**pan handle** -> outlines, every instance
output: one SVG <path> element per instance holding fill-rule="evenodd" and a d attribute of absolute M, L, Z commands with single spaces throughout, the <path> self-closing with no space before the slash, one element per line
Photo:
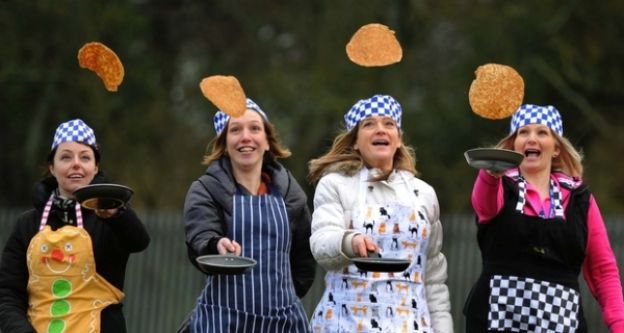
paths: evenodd
<path fill-rule="evenodd" d="M 369 250 L 367 253 L 368 254 L 368 258 L 381 258 L 381 256 L 378 252 L 372 251 Z"/>

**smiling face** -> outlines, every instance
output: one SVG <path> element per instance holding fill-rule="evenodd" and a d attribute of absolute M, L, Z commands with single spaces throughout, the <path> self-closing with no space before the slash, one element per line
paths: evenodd
<path fill-rule="evenodd" d="M 73 198 L 73 192 L 79 188 L 90 184 L 98 171 L 98 167 L 93 149 L 89 146 L 78 142 L 69 141 L 64 142 L 57 146 L 52 162 L 49 167 L 49 171 L 57 180 L 60 194 L 65 197 L 69 198 Z"/>
<path fill-rule="evenodd" d="M 525 156 L 520 166 L 521 170 L 525 173 L 533 173 L 541 171 L 546 171 L 550 172 L 553 158 L 559 155 L 560 151 L 557 140 L 549 127 L 541 124 L 531 124 L 519 128 L 514 143 L 514 150 L 521 153 Z"/>
<path fill-rule="evenodd" d="M 73 251 L 73 244 L 71 241 L 67 241 L 62 244 L 57 244 L 45 243 L 41 244 L 40 249 L 41 263 L 52 273 L 59 274 L 66 273 L 71 267 L 76 260 L 76 255 L 72 253 Z"/>
<path fill-rule="evenodd" d="M 397 150 L 401 145 L 401 141 L 398 127 L 396 121 L 390 117 L 384 116 L 371 116 L 360 121 L 358 128 L 358 136 L 354 145 L 354 149 L 359 151 L 366 164 L 371 167 L 378 168 L 386 172 L 390 171 L 393 167 L 393 162 L 394 156 Z"/>
<path fill-rule="evenodd" d="M 234 118 L 230 118 L 227 128 L 226 149 L 231 161 L 233 168 L 242 171 L 261 170 L 264 153 L 269 150 L 269 146 L 262 117 L 259 113 L 249 109 L 240 117 Z"/>
<path fill-rule="evenodd" d="M 40 276 L 57 276 L 62 275 L 66 277 L 75 276 L 89 277 L 94 273 L 93 266 L 93 259 L 88 232 L 83 228 L 78 228 L 71 226 L 62 227 L 53 232 L 49 225 L 47 226 L 33 238 L 28 248 L 27 263 L 30 274 Z"/>

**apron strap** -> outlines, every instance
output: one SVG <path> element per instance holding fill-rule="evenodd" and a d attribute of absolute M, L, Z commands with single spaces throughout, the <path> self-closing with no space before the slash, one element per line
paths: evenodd
<path fill-rule="evenodd" d="M 52 193 L 46 203 L 40 222 L 39 231 L 42 231 L 46 225 L 54 198 L 54 193 Z M 83 226 L 83 220 L 80 205 L 77 201 L 75 205 L 75 206 L 77 225 L 80 228 L 84 227 Z"/>
<path fill-rule="evenodd" d="M 564 217 L 564 213 L 562 205 L 562 196 L 559 188 L 553 179 L 550 180 L 550 184 L 551 208 L 551 215 L 554 211 L 554 216 L 563 218 Z"/>
<path fill-rule="evenodd" d="M 358 206 L 363 207 L 365 204 L 365 200 L 367 192 L 365 191 L 368 189 L 372 189 L 372 185 L 368 187 L 368 177 L 369 171 L 367 167 L 364 167 L 360 170 L 359 177 Z M 419 193 L 411 188 L 409 180 L 404 174 L 400 172 L 396 172 L 402 179 L 406 187 L 408 192 L 413 192 L 414 196 L 411 201 L 414 207 L 418 207 L 418 203 L 417 198 Z"/>
<path fill-rule="evenodd" d="M 544 218 L 548 218 L 557 217 L 564 218 L 564 213 L 562 203 L 562 196 L 558 186 L 553 179 L 550 179 L 549 191 L 550 201 L 550 208 L 549 217 L 541 216 Z M 516 211 L 522 214 L 523 213 L 523 209 L 526 203 L 526 180 L 520 175 L 517 176 L 518 182 L 518 200 L 516 206 Z"/>
<path fill-rule="evenodd" d="M 368 181 L 368 176 L 369 172 L 367 167 L 363 167 L 360 171 L 359 176 L 359 180 L 358 201 L 358 206 L 363 207 L 365 203 L 367 185 Z"/>

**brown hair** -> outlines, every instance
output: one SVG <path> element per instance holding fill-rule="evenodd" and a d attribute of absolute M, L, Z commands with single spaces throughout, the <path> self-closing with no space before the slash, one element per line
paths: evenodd
<path fill-rule="evenodd" d="M 555 139 L 557 147 L 560 149 L 560 153 L 557 157 L 553 158 L 551 169 L 551 172 L 558 171 L 574 177 L 582 177 L 583 171 L 582 158 L 583 160 L 583 154 L 576 149 L 567 138 L 560 136 L 551 130 L 551 132 Z M 504 149 L 513 150 L 514 148 L 514 142 L 517 135 L 517 132 L 512 133 L 498 142 L 495 147 Z"/>
<path fill-rule="evenodd" d="M 290 150 L 285 147 L 281 142 L 278 136 L 276 128 L 264 117 L 261 117 L 264 125 L 264 129 L 269 146 L 269 150 L 264 157 L 273 160 L 280 158 L 285 158 L 291 155 Z M 205 154 L 202 161 L 201 165 L 207 165 L 227 154 L 226 139 L 229 126 L 229 121 L 228 121 L 221 133 L 215 137 L 208 143 Z"/>
<path fill-rule="evenodd" d="M 316 183 L 324 175 L 330 172 L 340 172 L 349 175 L 353 175 L 365 165 L 364 161 L 360 153 L 353 148 L 358 137 L 359 125 L 348 131 L 343 131 L 336 136 L 329 151 L 319 158 L 313 159 L 309 162 L 309 173 L 307 177 L 308 181 L 312 183 Z M 402 138 L 401 131 L 398 129 L 401 141 L 401 145 L 394 154 L 393 161 L 393 168 L 409 171 L 415 175 L 417 174 L 415 162 L 415 153 L 413 148 L 404 144 Z M 382 179 L 388 175 L 381 175 L 377 180 Z"/>

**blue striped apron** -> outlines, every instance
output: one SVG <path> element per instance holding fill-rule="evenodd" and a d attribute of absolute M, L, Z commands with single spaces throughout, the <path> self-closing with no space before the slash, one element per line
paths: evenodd
<path fill-rule="evenodd" d="M 232 222 L 229 226 L 228 237 L 241 245 L 242 251 L 241 255 L 255 259 L 258 263 L 254 268 L 241 275 L 212 275 L 207 278 L 207 283 L 199 298 L 191 319 L 191 332 L 262 332 L 271 333 L 310 332 L 309 324 L 303 307 L 295 292 L 291 274 L 290 258 L 291 236 L 289 221 L 283 199 L 275 188 L 271 187 L 271 194 L 255 196 L 243 194 L 239 189 L 233 198 L 233 211 Z"/>

